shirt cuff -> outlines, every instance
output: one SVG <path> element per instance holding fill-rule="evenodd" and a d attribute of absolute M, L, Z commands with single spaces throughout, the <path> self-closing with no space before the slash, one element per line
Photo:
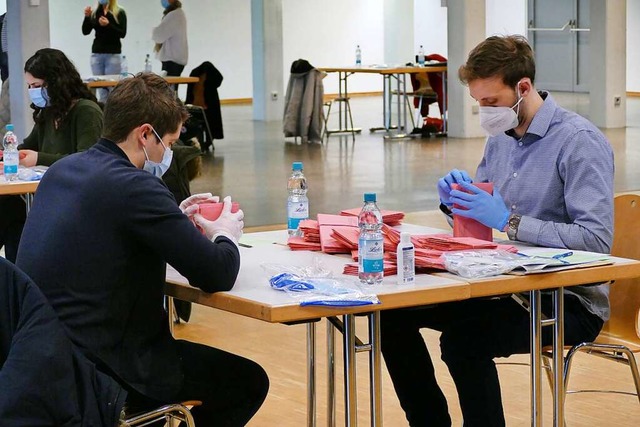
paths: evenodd
<path fill-rule="evenodd" d="M 215 242 L 218 237 L 224 237 L 233 242 L 236 247 L 238 247 L 238 243 L 234 237 L 229 233 L 222 231 L 220 231 L 213 235 L 211 239 L 212 242 Z"/>
<path fill-rule="evenodd" d="M 536 218 L 526 216 L 522 216 L 520 222 L 517 233 L 517 240 L 520 241 L 529 243 L 538 244 L 540 234 L 543 223 L 543 221 Z"/>

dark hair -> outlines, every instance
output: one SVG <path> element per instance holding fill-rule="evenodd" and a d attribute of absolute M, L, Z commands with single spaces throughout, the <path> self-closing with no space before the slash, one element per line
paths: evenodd
<path fill-rule="evenodd" d="M 470 53 L 466 63 L 459 68 L 458 75 L 463 84 L 467 84 L 473 80 L 497 77 L 501 77 L 506 86 L 515 86 L 522 77 L 528 77 L 533 84 L 535 77 L 535 63 L 534 54 L 526 39 L 522 36 L 516 35 L 508 36 L 491 36 L 476 46 Z"/>
<path fill-rule="evenodd" d="M 146 123 L 151 124 L 156 131 L 161 137 L 170 132 L 175 132 L 188 117 L 187 110 L 177 97 L 173 90 L 163 78 L 153 73 L 140 73 L 135 76 L 120 81 L 108 96 L 104 109 L 103 137 L 118 143 L 123 142 L 133 129 Z"/>
<path fill-rule="evenodd" d="M 50 48 L 42 48 L 26 61 L 24 71 L 30 73 L 33 77 L 44 80 L 45 85 L 49 99 L 49 105 L 43 109 L 39 108 L 32 104 L 34 121 L 51 120 L 55 122 L 62 122 L 76 101 L 80 99 L 87 99 L 97 102 L 95 97 L 82 80 L 75 66 L 62 51 Z"/>
<path fill-rule="evenodd" d="M 177 9 L 182 7 L 181 1 L 177 0 L 172 4 L 170 4 L 168 8 L 166 8 L 163 12 L 163 16 L 165 16 L 169 13 Z"/>

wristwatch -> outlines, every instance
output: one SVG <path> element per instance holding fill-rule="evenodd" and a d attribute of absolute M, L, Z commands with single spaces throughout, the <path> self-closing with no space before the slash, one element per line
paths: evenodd
<path fill-rule="evenodd" d="M 518 214 L 511 214 L 509 217 L 507 224 L 507 228 L 506 232 L 509 239 L 512 240 L 517 240 L 517 234 L 519 226 L 522 216 Z"/>

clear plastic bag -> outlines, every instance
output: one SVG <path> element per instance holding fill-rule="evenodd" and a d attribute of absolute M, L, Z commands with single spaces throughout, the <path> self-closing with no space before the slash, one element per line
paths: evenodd
<path fill-rule="evenodd" d="M 47 169 L 46 167 L 36 166 L 35 167 L 27 168 L 20 167 L 18 171 L 18 179 L 24 181 L 39 181 L 43 176 Z"/>
<path fill-rule="evenodd" d="M 363 292 L 358 283 L 348 278 L 332 278 L 332 273 L 324 268 L 317 257 L 312 266 L 301 267 L 278 264 L 261 264 L 262 268 L 270 275 L 269 282 L 272 288 L 287 293 L 299 302 L 301 306 L 315 305 L 320 306 L 356 306 L 378 304 L 380 303 L 376 295 Z"/>
<path fill-rule="evenodd" d="M 446 252 L 442 255 L 446 269 L 451 272 L 466 278 L 480 278 L 498 275 L 506 273 L 528 262 L 527 258 L 515 253 L 499 250 L 485 249 L 487 250 L 478 250 Z"/>

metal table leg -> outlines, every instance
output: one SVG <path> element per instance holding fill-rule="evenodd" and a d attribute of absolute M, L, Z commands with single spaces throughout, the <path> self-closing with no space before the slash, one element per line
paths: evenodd
<path fill-rule="evenodd" d="M 554 427 L 562 427 L 564 424 L 564 400 L 565 396 L 564 371 L 564 297 L 563 288 L 554 290 L 553 300 L 554 302 L 554 316 L 555 320 L 554 325 L 553 353 L 554 379 Z"/>
<path fill-rule="evenodd" d="M 369 326 L 370 359 L 369 370 L 370 368 L 370 401 L 371 427 L 377 427 L 382 426 L 382 407 L 381 384 L 381 360 L 380 337 L 380 311 L 375 311 L 368 314 Z"/>
<path fill-rule="evenodd" d="M 355 357 L 356 353 L 355 342 L 355 316 L 351 314 L 343 315 L 344 329 L 343 341 L 344 365 L 344 369 L 345 373 L 344 378 L 345 400 L 345 427 L 357 426 L 357 398 L 356 375 L 356 361 Z"/>
<path fill-rule="evenodd" d="M 336 416 L 335 409 L 336 405 L 335 392 L 335 329 L 332 323 L 327 318 L 327 399 L 327 427 L 335 427 L 336 423 Z"/>
<path fill-rule="evenodd" d="M 315 363 L 316 357 L 316 326 L 315 322 L 309 322 L 307 325 L 307 427 L 316 427 L 316 367 Z"/>
<path fill-rule="evenodd" d="M 542 424 L 542 416 L 540 412 L 541 408 L 541 328 L 542 324 L 541 307 L 541 294 L 540 290 L 532 290 L 530 293 L 530 339 L 531 399 L 531 423 L 532 427 L 540 427 Z"/>

